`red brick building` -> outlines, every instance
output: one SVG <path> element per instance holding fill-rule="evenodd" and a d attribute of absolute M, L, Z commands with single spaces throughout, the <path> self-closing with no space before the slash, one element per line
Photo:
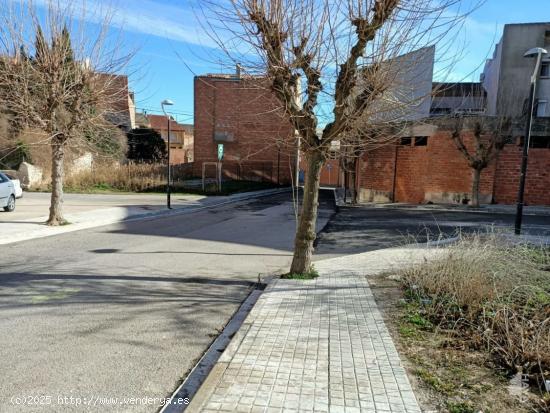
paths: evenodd
<path fill-rule="evenodd" d="M 366 154 L 359 164 L 358 184 L 360 202 L 392 202 L 419 203 L 431 202 L 438 203 L 468 203 L 471 198 L 471 191 L 473 174 L 462 154 L 458 151 L 448 131 L 438 131 L 435 127 L 431 128 L 422 127 L 412 136 L 403 137 L 397 144 L 389 145 Z M 520 165 L 522 153 L 522 138 L 517 137 L 510 140 L 495 160 L 482 172 L 480 188 L 480 202 L 485 203 L 493 203 L 511 204 L 516 202 L 518 193 Z M 527 205 L 550 205 L 550 136 L 535 136 L 529 154 L 529 160 L 526 184 L 525 201 Z M 471 145 L 474 138 L 466 136 L 466 144 Z"/>
<path fill-rule="evenodd" d="M 135 110 L 134 93 L 129 88 L 128 76 L 124 75 L 105 74 L 101 73 L 97 75 L 98 87 L 104 88 L 104 99 L 107 101 L 103 103 L 107 105 L 106 114 L 106 119 L 124 131 L 127 132 L 136 127 L 135 116 Z"/>
<path fill-rule="evenodd" d="M 194 77 L 194 112 L 195 124 L 194 147 L 194 175 L 200 176 L 205 163 L 217 162 L 218 145 L 223 144 L 224 153 L 222 168 L 224 177 L 229 179 L 260 180 L 283 184 L 287 184 L 291 181 L 292 168 L 295 163 L 295 143 L 293 130 L 280 105 L 262 77 L 244 77 L 236 75 L 209 75 Z M 212 176 L 215 172 L 215 166 L 209 164 L 207 176 Z"/>
<path fill-rule="evenodd" d="M 181 124 L 170 118 L 170 164 L 179 164 L 193 162 L 194 130 L 193 125 Z M 148 127 L 158 132 L 166 143 L 168 141 L 168 118 L 163 115 L 152 115 L 148 114 L 146 117 L 149 123 Z"/>

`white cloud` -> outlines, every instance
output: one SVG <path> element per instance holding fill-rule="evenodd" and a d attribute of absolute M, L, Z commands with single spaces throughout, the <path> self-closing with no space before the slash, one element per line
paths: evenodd
<path fill-rule="evenodd" d="M 112 2 L 105 0 L 82 0 L 78 2 L 67 0 L 61 0 L 62 5 L 68 5 L 76 11 L 75 16 L 82 15 L 85 20 L 95 23 L 103 21 L 107 14 L 110 18 L 110 24 L 126 31 L 151 35 L 191 44 L 213 47 L 214 43 L 203 31 L 190 1 L 181 2 L 181 6 L 168 5 L 159 0 L 141 0 L 137 1 L 127 0 L 120 0 Z M 35 0 L 34 3 L 43 7 L 48 4 L 50 0 Z"/>

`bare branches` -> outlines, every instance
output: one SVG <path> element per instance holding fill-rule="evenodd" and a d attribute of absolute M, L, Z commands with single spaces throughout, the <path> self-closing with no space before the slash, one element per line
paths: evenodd
<path fill-rule="evenodd" d="M 425 61 L 429 68 L 413 69 L 419 62 L 412 58 L 406 63 L 401 57 L 411 51 L 435 44 L 454 34 L 453 28 L 459 27 L 462 15 L 449 9 L 462 0 L 230 0 L 223 2 L 204 0 L 208 10 L 204 12 L 213 39 L 228 58 L 237 63 L 243 63 L 249 72 L 264 78 L 257 83 L 267 85 L 278 99 L 281 110 L 295 129 L 307 162 L 303 204 L 296 239 L 296 249 L 291 271 L 306 272 L 310 263 L 321 166 L 326 160 L 332 148 L 338 146 L 342 156 L 349 156 L 355 159 L 369 146 L 391 142 L 397 136 L 391 132 L 412 108 L 431 96 L 434 59 L 419 59 L 422 65 Z M 421 78 L 422 82 L 415 82 L 414 76 L 402 76 L 403 72 L 412 72 Z M 422 93 L 414 92 L 418 84 L 427 89 Z M 428 56 L 434 48 L 428 48 Z"/>
<path fill-rule="evenodd" d="M 84 27 L 84 19 L 80 16 L 81 26 L 76 25 L 73 19 L 74 10 L 70 4 L 65 7 L 53 0 L 47 3 L 45 15 L 40 14 L 30 1 L 2 10 L 0 17 L 0 107 L 9 117 L 12 128 L 17 127 L 19 133 L 25 130 L 38 130 L 48 137 L 52 153 L 52 199 L 48 224 L 57 225 L 64 222 L 61 211 L 63 188 L 63 165 L 67 147 L 76 151 L 92 149 L 96 152 L 103 152 L 116 142 L 116 125 L 109 122 L 109 117 L 123 110 L 121 106 L 129 106 L 129 94 L 127 80 L 123 81 L 114 72 L 125 67 L 130 58 L 115 58 L 115 52 L 106 48 L 107 22 L 101 25 L 96 38 L 90 35 L 89 29 Z M 111 142 L 106 138 L 109 133 L 112 138 Z"/>
<path fill-rule="evenodd" d="M 290 116 L 291 121 L 307 143 L 311 145 L 315 145 L 317 121 L 314 110 L 317 105 L 317 97 L 322 88 L 320 71 L 312 67 L 313 56 L 304 51 L 308 41 L 306 37 L 299 39 L 299 45 L 292 48 L 296 60 L 292 65 L 285 63 L 284 43 L 287 39 L 289 34 L 283 31 L 279 21 L 275 19 L 269 21 L 265 8 L 260 7 L 257 1 L 250 1 L 250 20 L 255 23 L 257 32 L 261 39 L 267 58 L 268 64 L 267 68 L 268 74 L 272 80 L 272 88 L 280 101 L 284 104 L 285 110 Z M 293 68 L 301 68 L 307 78 L 307 100 L 301 108 L 298 103 L 297 93 L 300 80 L 298 73 L 294 72 Z"/>
<path fill-rule="evenodd" d="M 454 121 L 454 125 L 452 129 L 451 136 L 457 148 L 467 160 L 471 168 L 476 169 L 484 169 L 495 159 L 499 152 L 504 147 L 507 137 L 511 135 L 512 131 L 512 123 L 509 117 L 480 117 L 471 118 L 457 117 Z M 473 146 L 469 150 L 464 139 L 467 136 L 473 140 Z"/>
<path fill-rule="evenodd" d="M 512 123 L 510 117 L 504 116 L 502 117 L 475 117 L 469 118 L 459 117 L 455 119 L 451 134 L 452 139 L 458 149 L 468 162 L 469 167 L 473 169 L 472 196 L 471 206 L 479 207 L 479 192 L 481 173 L 498 155 L 505 145 L 507 137 L 512 133 Z"/>
<path fill-rule="evenodd" d="M 353 90 L 357 83 L 358 61 L 364 54 L 368 42 L 373 40 L 377 32 L 392 15 L 399 2 L 398 0 L 376 0 L 374 5 L 372 21 L 365 17 L 357 17 L 350 22 L 355 28 L 357 39 L 355 44 L 351 47 L 348 58 L 340 67 L 340 71 L 337 78 L 335 88 L 334 122 L 328 124 L 325 128 L 323 134 L 323 140 L 332 140 L 333 136 L 336 135 L 335 131 L 340 131 L 345 117 L 350 111 L 349 101 Z M 369 94 L 371 96 L 375 89 L 370 89 Z M 353 112 L 357 111 L 355 106 Z"/>

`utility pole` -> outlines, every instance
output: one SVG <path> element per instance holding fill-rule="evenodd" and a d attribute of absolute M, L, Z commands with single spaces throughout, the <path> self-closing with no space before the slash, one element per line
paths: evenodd
<path fill-rule="evenodd" d="M 167 119 L 167 134 L 168 132 L 167 141 L 167 184 L 166 188 L 167 202 L 167 208 L 171 210 L 171 169 L 170 150 L 171 142 L 170 144 L 171 127 L 171 123 L 170 116 L 166 112 L 164 106 L 171 106 L 175 104 L 169 99 L 164 99 L 161 103 L 162 110 L 165 115 Z"/>
<path fill-rule="evenodd" d="M 530 83 L 530 90 L 529 94 L 527 118 L 524 138 L 524 142 L 520 174 L 520 180 L 517 203 L 515 223 L 515 234 L 520 236 L 521 230 L 523 213 L 525 185 L 528 162 L 528 156 L 530 143 L 533 114 L 536 92 L 536 86 L 541 64 L 542 56 L 548 54 L 547 50 L 538 47 L 528 50 L 524 55 L 524 57 L 536 57 L 536 62 L 534 71 Z"/>

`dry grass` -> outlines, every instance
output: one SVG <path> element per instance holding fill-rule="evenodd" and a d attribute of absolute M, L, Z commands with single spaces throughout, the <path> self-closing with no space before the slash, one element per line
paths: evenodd
<path fill-rule="evenodd" d="M 130 192 L 144 192 L 160 190 L 164 190 L 166 183 L 166 165 L 160 164 L 138 164 L 130 163 L 125 165 L 121 165 L 115 164 L 94 165 L 93 171 L 88 171 L 68 176 L 65 182 L 65 186 L 68 191 L 79 192 L 87 192 L 95 190 L 110 190 Z M 178 189 L 180 181 L 191 178 L 191 168 L 183 166 L 173 166 L 173 178 L 175 189 Z"/>
<path fill-rule="evenodd" d="M 82 193 L 127 192 L 139 193 L 144 192 L 166 192 L 166 164 L 145 164 L 131 163 L 123 165 L 116 163 L 109 163 L 99 164 L 95 163 L 92 171 L 86 171 L 66 176 L 64 186 L 65 192 Z M 193 177 L 192 164 L 172 165 L 172 192 L 209 195 L 227 195 L 235 193 L 275 188 L 275 184 L 268 182 L 240 180 L 223 181 L 221 193 L 217 188 L 217 184 L 211 180 L 208 181 L 203 192 L 200 178 Z M 47 181 L 41 187 L 32 188 L 39 191 L 47 191 L 51 188 Z"/>
<path fill-rule="evenodd" d="M 407 316 L 413 324 L 422 324 L 447 333 L 453 338 L 452 345 L 487 351 L 498 366 L 505 369 L 510 375 L 519 372 L 527 375 L 533 388 L 540 392 L 543 400 L 549 396 L 544 391 L 544 380 L 550 380 L 550 249 L 506 243 L 496 235 L 482 236 L 476 235 L 465 238 L 450 248 L 450 254 L 446 259 L 406 270 L 401 276 L 411 310 Z"/>

